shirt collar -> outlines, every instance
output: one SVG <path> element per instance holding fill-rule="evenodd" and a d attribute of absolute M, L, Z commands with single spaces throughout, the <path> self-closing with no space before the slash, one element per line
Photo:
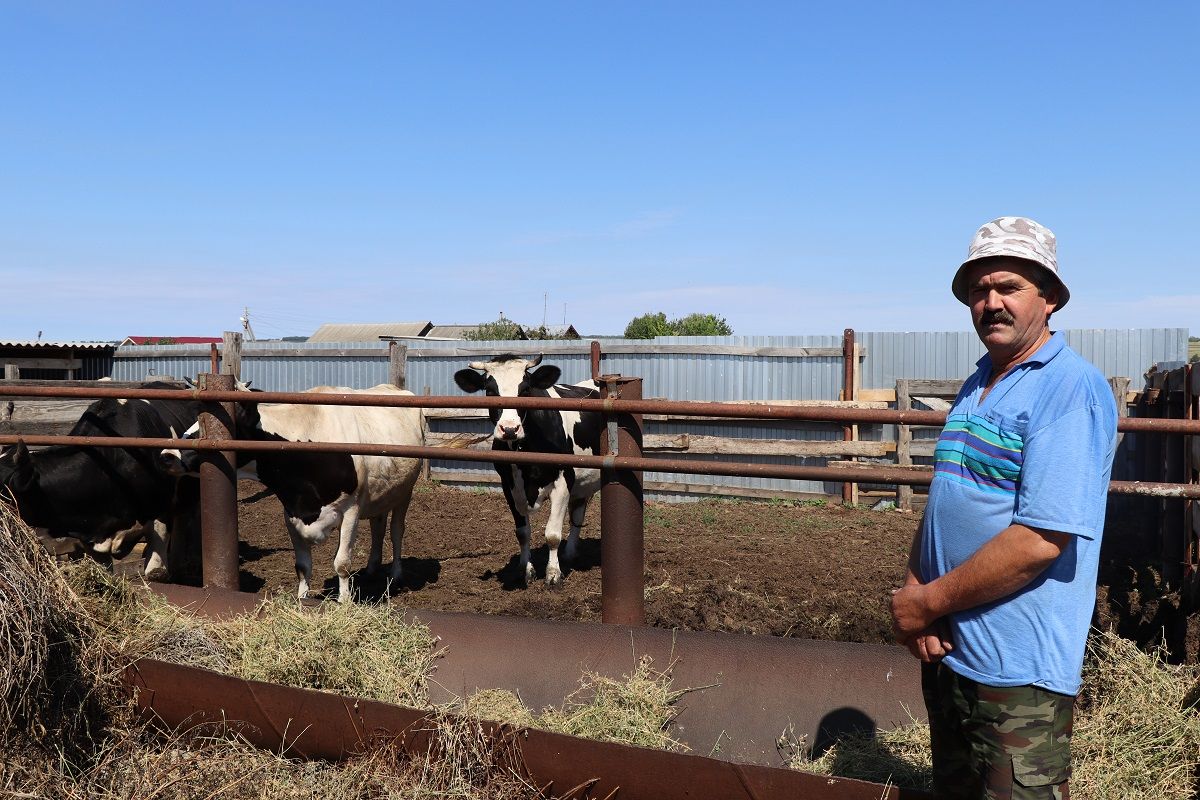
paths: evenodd
<path fill-rule="evenodd" d="M 1028 358 L 1013 368 L 1035 365 L 1043 365 L 1047 363 L 1060 353 L 1066 345 L 1065 334 L 1061 331 L 1052 333 L 1051 337 Z M 977 361 L 976 366 L 981 369 L 986 367 L 989 371 L 991 367 L 990 355 L 986 353 Z"/>

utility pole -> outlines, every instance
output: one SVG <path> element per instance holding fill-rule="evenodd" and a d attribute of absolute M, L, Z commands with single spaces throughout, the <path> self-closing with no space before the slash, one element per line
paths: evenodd
<path fill-rule="evenodd" d="M 245 337 L 247 341 L 255 341 L 256 339 L 250 323 L 248 307 L 244 307 L 244 311 L 242 316 L 240 319 L 244 331 Z"/>

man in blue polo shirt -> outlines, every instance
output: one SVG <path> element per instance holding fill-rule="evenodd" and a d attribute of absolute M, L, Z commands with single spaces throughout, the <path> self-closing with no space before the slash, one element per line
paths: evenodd
<path fill-rule="evenodd" d="M 1065 306 L 1071 295 L 1058 274 L 1055 237 L 1050 230 L 1028 218 L 1003 217 L 981 226 L 951 284 L 955 297 L 969 307 L 973 324 L 987 351 L 955 400 L 936 447 L 935 470 L 925 514 L 911 550 L 905 586 L 892 593 L 891 610 L 896 637 L 922 662 L 922 682 L 931 728 L 936 793 L 947 798 L 1067 798 L 1072 715 L 1093 608 L 1108 485 L 1116 440 L 1116 404 L 1103 375 L 1048 328 L 1050 315 Z"/>

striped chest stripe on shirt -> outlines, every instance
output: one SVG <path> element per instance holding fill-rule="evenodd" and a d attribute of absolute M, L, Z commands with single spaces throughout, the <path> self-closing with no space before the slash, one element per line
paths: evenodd
<path fill-rule="evenodd" d="M 980 416 L 956 414 L 949 418 L 938 440 L 935 451 L 935 477 L 974 486 L 985 491 L 1014 495 L 1020 486 L 1020 473 L 1023 457 L 1023 439 L 1018 435 L 1000 430 L 995 424 Z"/>

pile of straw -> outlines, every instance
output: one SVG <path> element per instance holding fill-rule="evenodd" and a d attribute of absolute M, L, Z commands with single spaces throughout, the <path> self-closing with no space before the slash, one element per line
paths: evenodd
<path fill-rule="evenodd" d="M 508 690 L 496 689 L 484 690 L 446 708 L 472 717 L 592 739 L 682 752 L 688 748 L 669 734 L 677 713 L 676 702 L 691 689 L 673 690 L 670 670 L 660 671 L 654 668 L 650 657 L 641 657 L 632 671 L 618 680 L 594 673 L 584 673 L 576 690 L 558 707 L 548 707 L 537 713 L 528 708 L 516 694 Z"/>
<path fill-rule="evenodd" d="M 1135 644 L 1107 631 L 1094 631 L 1090 637 L 1081 690 L 1077 700 L 1072 747 L 1071 796 L 1077 800 L 1137 800 L 1148 797 L 1164 800 L 1196 798 L 1200 777 L 1200 665 L 1167 665 L 1161 651 L 1143 653 Z M 932 789 L 928 725 L 916 723 L 891 730 L 851 735 L 841 738 L 832 749 L 814 761 L 796 742 L 792 741 L 787 764 L 796 769 L 892 784 L 907 788 Z"/>
<path fill-rule="evenodd" d="M 149 800 L 153 798 L 208 798 L 225 800 L 336 797 L 359 800 L 389 797 L 517 800 L 544 797 L 528 780 L 513 742 L 493 740 L 478 721 L 436 714 L 428 752 L 415 758 L 387 740 L 377 741 L 358 756 L 339 764 L 303 761 L 253 748 L 234 725 L 199 726 L 167 735 L 138 718 L 130 691 L 119 678 L 123 667 L 136 657 L 153 656 L 275 680 L 281 669 L 298 684 L 367 695 L 397 703 L 422 699 L 433 648 L 427 629 L 409 629 L 402 641 L 380 628 L 395 626 L 393 615 L 341 606 L 316 614 L 304 614 L 281 603 L 264 606 L 257 626 L 250 619 L 215 625 L 193 618 L 84 561 L 69 572 L 69 582 L 41 547 L 36 535 L 0 502 L 0 746 L 0 796 L 73 800 Z M 338 660 L 362 659 L 363 648 L 397 648 L 388 662 L 374 652 L 361 674 L 332 664 Z M 381 681 L 365 672 L 400 672 L 395 680 Z M 310 650 L 334 656 L 317 665 Z M 344 638 L 329 642 L 336 630 Z M 297 641 L 305 654 L 297 658 Z"/>
<path fill-rule="evenodd" d="M 89 617 L 34 534 L 0 502 L 0 745 L 6 753 L 30 751 L 73 762 L 91 750 L 93 742 L 102 738 L 112 715 L 121 713 L 127 705 L 119 688 L 116 666 L 90 622 Z"/>

